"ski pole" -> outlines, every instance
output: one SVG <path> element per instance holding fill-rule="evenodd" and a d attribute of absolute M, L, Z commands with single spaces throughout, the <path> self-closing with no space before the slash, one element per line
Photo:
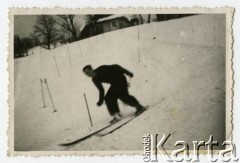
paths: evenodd
<path fill-rule="evenodd" d="M 56 59 L 55 55 L 53 56 L 54 58 L 55 64 L 57 69 L 58 75 L 60 78 L 60 73 Z"/>
<path fill-rule="evenodd" d="M 43 88 L 43 84 L 42 86 L 43 81 L 44 80 L 40 79 L 41 91 L 43 102 L 43 108 L 45 108 L 46 107 L 44 95 Z"/>
<path fill-rule="evenodd" d="M 47 81 L 47 79 L 45 77 L 45 82 L 49 95 L 53 108 L 53 113 L 56 112 L 58 111 L 56 110 L 55 107 L 51 94 Z"/>
<path fill-rule="evenodd" d="M 87 99 L 85 94 L 84 92 L 84 96 L 86 105 L 88 112 L 89 118 L 91 125 L 92 128 L 93 126 L 92 119 L 91 118 L 90 111 L 88 105 Z"/>
<path fill-rule="evenodd" d="M 68 45 L 67 44 L 67 49 L 69 61 L 71 66 L 72 66 L 72 62 L 69 49 Z"/>

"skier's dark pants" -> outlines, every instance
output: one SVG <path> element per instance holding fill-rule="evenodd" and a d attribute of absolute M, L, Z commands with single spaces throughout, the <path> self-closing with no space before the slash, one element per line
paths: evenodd
<path fill-rule="evenodd" d="M 117 101 L 119 99 L 125 103 L 133 107 L 135 107 L 140 104 L 139 103 L 136 99 L 136 98 L 130 95 L 129 94 L 127 85 L 124 84 L 124 86 L 110 86 L 110 87 L 105 97 L 105 101 L 110 115 L 115 115 L 113 114 L 121 112 L 119 110 L 119 109 Z"/>

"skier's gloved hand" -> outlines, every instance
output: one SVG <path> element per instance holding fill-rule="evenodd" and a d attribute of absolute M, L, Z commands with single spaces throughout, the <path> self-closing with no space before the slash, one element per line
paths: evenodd
<path fill-rule="evenodd" d="M 129 76 L 131 78 L 135 75 L 132 73 L 130 73 Z"/>
<path fill-rule="evenodd" d="M 101 106 L 103 103 L 103 101 L 98 101 L 97 104 L 97 106 Z"/>

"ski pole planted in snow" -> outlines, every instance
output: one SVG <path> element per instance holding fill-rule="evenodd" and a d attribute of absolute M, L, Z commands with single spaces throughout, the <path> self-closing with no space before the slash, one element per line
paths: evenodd
<path fill-rule="evenodd" d="M 44 80 L 40 79 L 41 91 L 43 103 L 43 108 L 45 108 L 46 107 L 44 95 L 43 88 L 43 83 L 42 85 L 43 81 Z"/>
<path fill-rule="evenodd" d="M 55 107 L 51 94 L 47 81 L 47 79 L 45 77 L 45 82 L 49 95 L 53 108 L 53 113 L 56 112 L 58 111 L 56 110 Z"/>
<path fill-rule="evenodd" d="M 88 105 L 87 99 L 85 94 L 84 92 L 84 96 L 86 104 L 86 105 L 88 112 L 89 118 L 91 125 L 92 128 L 93 126 L 92 119 L 91 118 L 90 111 Z"/>
<path fill-rule="evenodd" d="M 60 78 L 60 73 L 56 59 L 55 55 L 53 56 L 54 58 L 55 64 L 57 69 L 58 75 Z"/>
<path fill-rule="evenodd" d="M 69 60 L 71 67 L 72 65 L 72 63 L 70 53 L 68 45 L 67 44 L 67 49 Z"/>

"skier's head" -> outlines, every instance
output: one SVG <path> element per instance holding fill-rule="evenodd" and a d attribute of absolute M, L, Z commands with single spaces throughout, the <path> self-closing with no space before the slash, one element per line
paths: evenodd
<path fill-rule="evenodd" d="M 87 76 L 92 77 L 96 76 L 96 74 L 94 70 L 93 70 L 91 65 L 86 65 L 83 69 L 83 71 Z"/>

